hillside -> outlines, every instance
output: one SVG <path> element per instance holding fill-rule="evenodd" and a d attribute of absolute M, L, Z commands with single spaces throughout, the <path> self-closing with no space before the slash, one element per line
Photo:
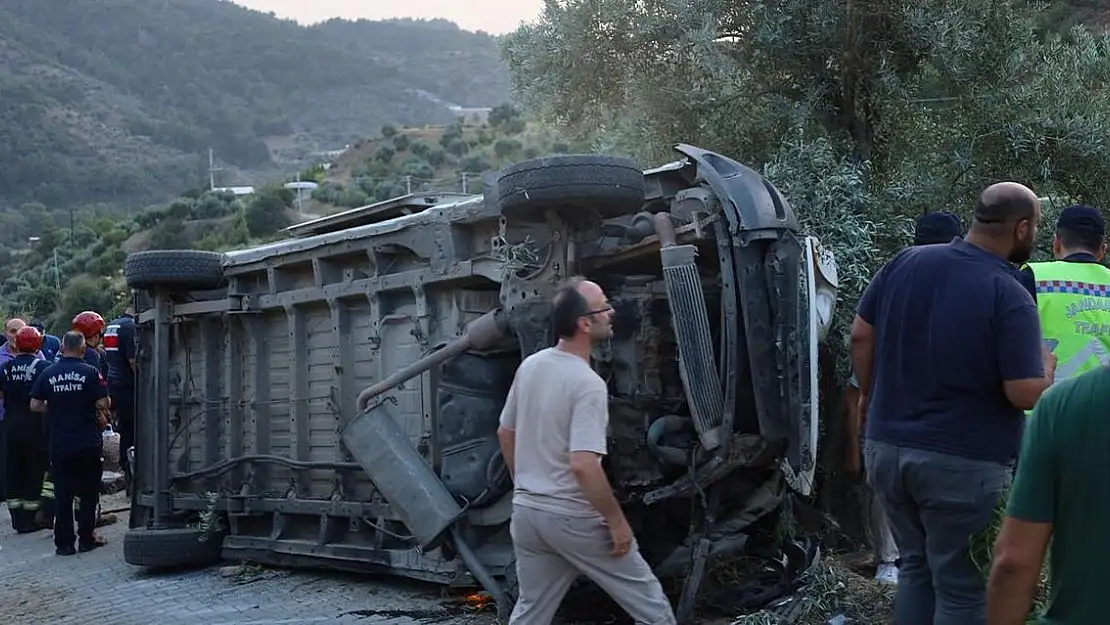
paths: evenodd
<path fill-rule="evenodd" d="M 0 207 L 34 199 L 52 207 L 101 201 L 132 203 L 163 200 L 207 178 L 207 150 L 215 150 L 225 184 L 252 182 L 242 170 L 267 175 L 292 167 L 312 152 L 340 149 L 356 138 L 373 134 L 385 123 L 415 124 L 448 123 L 458 114 L 446 105 L 494 106 L 508 99 L 508 79 L 494 37 L 463 31 L 444 21 L 330 22 L 307 28 L 221 0 L 88 0 L 78 3 L 44 3 L 37 0 L 6 0 L 0 4 L 0 161 Z"/>
<path fill-rule="evenodd" d="M 305 213 L 323 214 L 384 200 L 410 192 L 431 191 L 451 191 L 482 192 L 482 174 L 500 169 L 513 162 L 550 153 L 565 153 L 571 151 L 591 151 L 591 145 L 575 145 L 565 141 L 553 130 L 528 122 L 512 106 L 502 105 L 493 109 L 486 124 L 455 123 L 447 126 L 401 127 L 386 125 L 378 137 L 365 139 L 355 143 L 325 169 L 321 167 L 308 174 L 321 185 L 312 194 L 312 202 L 305 204 Z"/>
<path fill-rule="evenodd" d="M 551 153 L 592 151 L 589 144 L 566 142 L 553 130 L 531 123 L 510 105 L 495 106 L 486 120 L 414 127 L 385 124 L 374 137 L 352 142 L 352 146 L 334 159 L 273 180 L 246 197 L 194 188 L 167 204 L 149 207 L 123 218 L 106 207 L 93 207 L 70 214 L 35 203 L 22 204 L 18 210 L 0 212 L 0 314 L 18 314 L 46 319 L 50 324 L 62 324 L 77 311 L 90 308 L 111 312 L 119 309 L 125 298 L 121 267 L 128 253 L 149 249 L 191 249 L 228 250 L 284 238 L 283 228 L 292 223 L 413 192 L 439 190 L 481 193 L 483 176 L 516 161 Z M 295 177 L 320 183 L 300 213 L 293 193 L 280 184 Z"/>

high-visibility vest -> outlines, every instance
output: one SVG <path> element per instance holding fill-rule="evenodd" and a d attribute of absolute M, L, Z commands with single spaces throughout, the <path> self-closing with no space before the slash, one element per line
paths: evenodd
<path fill-rule="evenodd" d="M 1110 363 L 1110 269 L 1098 263 L 1052 261 L 1027 264 L 1033 273 L 1036 287 L 1037 303 L 1043 337 L 1048 347 L 1057 357 L 1055 380 L 1064 380 Z"/>

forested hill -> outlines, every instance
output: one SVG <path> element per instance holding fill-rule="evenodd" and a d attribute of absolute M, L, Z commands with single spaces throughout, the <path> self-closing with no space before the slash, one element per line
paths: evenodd
<path fill-rule="evenodd" d="M 375 133 L 384 123 L 416 124 L 452 122 L 456 115 L 447 105 L 494 107 L 508 98 L 508 77 L 493 36 L 464 31 L 445 21 L 329 22 L 308 28 L 222 0 L 84 0 L 72 3 L 37 0 L 3 0 L 0 4 L 0 208 L 35 199 L 50 206 L 108 202 L 140 203 L 171 197 L 207 178 L 207 149 L 214 149 L 227 183 L 236 183 L 234 169 L 268 171 L 312 152 L 341 149 L 355 139 Z"/>

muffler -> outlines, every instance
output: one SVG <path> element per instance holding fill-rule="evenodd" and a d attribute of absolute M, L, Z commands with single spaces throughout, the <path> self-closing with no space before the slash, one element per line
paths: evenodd
<path fill-rule="evenodd" d="M 424 552 L 434 549 L 448 539 L 473 576 L 494 599 L 501 617 L 506 620 L 513 607 L 505 593 L 470 546 L 456 523 L 465 513 L 412 444 L 384 404 L 379 402 L 357 416 L 341 432 L 342 442 L 414 537 Z"/>
<path fill-rule="evenodd" d="M 342 442 L 419 543 L 424 552 L 436 548 L 448 537 L 451 526 L 465 513 L 435 474 L 391 415 L 386 405 L 379 403 L 350 421 L 341 435 Z"/>
<path fill-rule="evenodd" d="M 722 431 L 724 402 L 719 373 L 717 369 L 706 302 L 696 262 L 697 250 L 696 245 L 677 245 L 674 226 L 668 213 L 657 213 L 654 217 L 655 228 L 660 240 L 660 253 L 671 318 L 671 322 L 679 352 L 679 372 L 695 427 L 703 447 L 710 451 L 719 448 L 727 434 Z"/>

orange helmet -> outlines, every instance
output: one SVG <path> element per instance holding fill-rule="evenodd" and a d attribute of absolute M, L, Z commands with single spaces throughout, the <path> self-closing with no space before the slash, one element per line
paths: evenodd
<path fill-rule="evenodd" d="M 82 333 L 87 341 L 100 336 L 106 327 L 106 323 L 101 315 L 93 311 L 85 311 L 76 315 L 72 321 L 72 329 Z"/>
<path fill-rule="evenodd" d="M 35 328 L 31 326 L 26 326 L 18 330 L 13 340 L 16 350 L 21 353 L 30 354 L 34 354 L 41 348 L 43 337 L 41 333 Z"/>

